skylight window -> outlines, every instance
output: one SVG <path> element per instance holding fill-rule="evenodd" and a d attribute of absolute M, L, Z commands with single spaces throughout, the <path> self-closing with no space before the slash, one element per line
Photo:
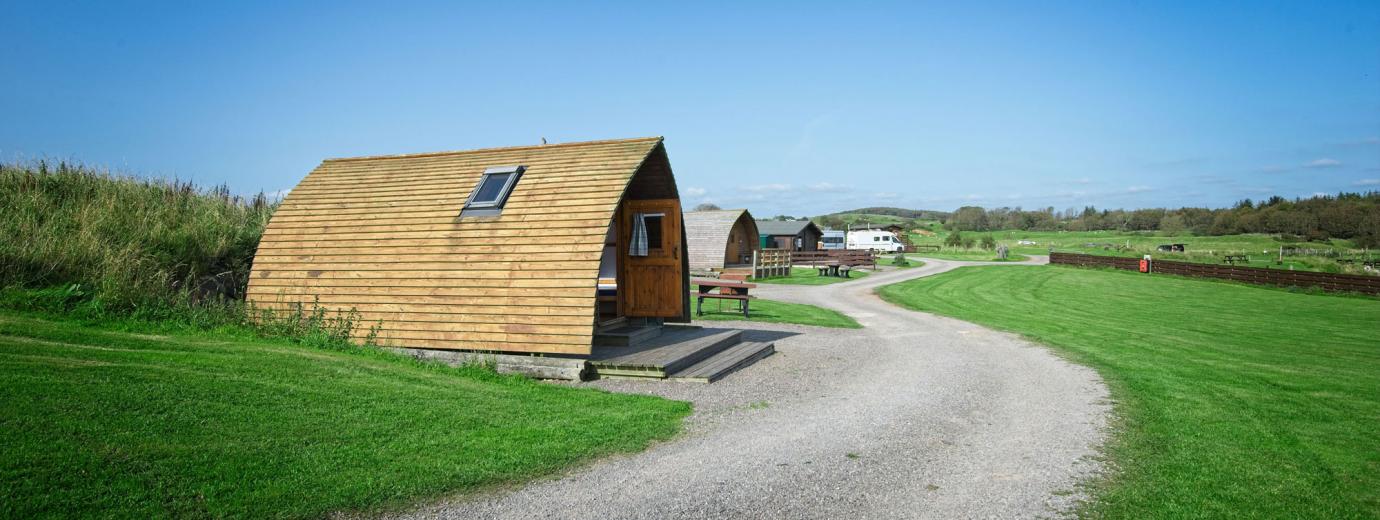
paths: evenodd
<path fill-rule="evenodd" d="M 473 216 L 498 215 L 513 188 L 525 170 L 525 166 L 504 166 L 486 169 L 483 175 L 470 195 L 462 211 L 462 216 Z"/>

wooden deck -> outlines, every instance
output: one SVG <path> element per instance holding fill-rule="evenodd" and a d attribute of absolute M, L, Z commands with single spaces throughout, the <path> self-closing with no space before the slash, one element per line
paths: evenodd
<path fill-rule="evenodd" d="M 742 331 L 732 329 L 667 326 L 660 334 L 629 346 L 601 346 L 594 349 L 589 362 L 598 377 L 618 377 L 668 379 L 698 382 L 712 382 L 773 353 L 774 345 L 770 343 L 746 342 L 742 341 Z"/>

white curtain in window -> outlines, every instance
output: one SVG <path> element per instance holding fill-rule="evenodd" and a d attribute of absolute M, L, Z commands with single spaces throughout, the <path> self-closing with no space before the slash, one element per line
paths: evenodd
<path fill-rule="evenodd" d="M 646 225 L 644 221 L 644 214 L 640 213 L 636 213 L 633 217 L 633 226 L 629 248 L 629 255 L 643 257 L 648 256 L 648 239 Z"/>

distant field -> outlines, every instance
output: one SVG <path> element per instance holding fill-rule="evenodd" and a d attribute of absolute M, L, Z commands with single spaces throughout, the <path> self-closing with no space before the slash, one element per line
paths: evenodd
<path fill-rule="evenodd" d="M 1138 257 L 1147 253 L 1161 259 L 1220 264 L 1226 254 L 1247 254 L 1248 262 L 1235 264 L 1254 267 L 1368 274 L 1358 265 L 1343 265 L 1330 258 L 1322 256 L 1285 256 L 1282 263 L 1278 261 L 1279 247 L 1290 245 L 1322 251 L 1334 251 L 1340 254 L 1354 253 L 1348 240 L 1335 240 L 1330 243 L 1305 243 L 1283 242 L 1270 235 L 1252 234 L 1217 236 L 1158 236 L 1152 234 L 1102 231 L 1082 232 L 1065 232 L 1005 230 L 989 232 L 964 232 L 963 236 L 975 239 L 990 235 L 1013 252 L 1027 255 L 1048 253 L 1051 247 L 1058 251 L 1091 254 Z M 936 224 L 930 229 L 933 235 L 910 234 L 912 243 L 943 246 L 941 253 L 924 254 L 936 258 L 964 259 L 990 254 L 985 251 L 944 246 L 949 233 Z M 1159 253 L 1156 246 L 1175 243 L 1187 244 L 1187 253 Z M 1026 245 L 1020 244 L 1021 240 L 1034 243 Z M 1380 258 L 1380 253 L 1371 254 Z"/>
<path fill-rule="evenodd" d="M 0 313 L 0 518 L 116 518 L 218 517 L 249 518 L 324 518 L 334 512 L 366 510 L 541 476 L 608 453 L 642 450 L 650 441 L 674 436 L 691 407 L 687 403 L 540 383 L 476 368 L 457 369 L 372 351 L 334 351 L 229 334 L 155 335 L 114 331 Z"/>
<path fill-rule="evenodd" d="M 920 311 L 932 312 L 1023 334 L 1097 370 L 1111 387 L 1119 417 L 1115 439 L 1107 451 L 1116 474 L 1095 487 L 1095 499 L 1082 516 L 1120 518 L 1374 518 L 1380 510 L 1380 386 L 1380 299 L 1290 293 L 1283 290 L 1171 277 L 1145 277 L 1134 273 L 1049 266 L 968 268 L 881 288 L 880 294 L 889 301 Z"/>

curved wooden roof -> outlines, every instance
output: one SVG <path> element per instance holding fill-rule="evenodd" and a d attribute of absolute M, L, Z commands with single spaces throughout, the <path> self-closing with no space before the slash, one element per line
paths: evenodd
<path fill-rule="evenodd" d="M 703 271 L 724 267 L 725 253 L 732 229 L 739 220 L 745 218 L 754 231 L 757 225 L 747 210 L 743 209 L 684 212 L 683 216 L 689 255 L 689 265 L 692 271 Z"/>
<path fill-rule="evenodd" d="M 326 160 L 290 192 L 266 228 L 253 264 L 247 299 L 257 306 L 282 309 L 298 301 L 311 310 L 314 300 L 329 310 L 358 309 L 366 328 L 382 321 L 381 341 L 391 346 L 554 353 L 588 353 L 592 342 L 598 270 L 606 233 L 633 176 L 645 163 L 668 169 L 661 137 L 423 154 Z M 465 201 L 487 167 L 526 165 L 500 216 L 458 218 Z"/>

